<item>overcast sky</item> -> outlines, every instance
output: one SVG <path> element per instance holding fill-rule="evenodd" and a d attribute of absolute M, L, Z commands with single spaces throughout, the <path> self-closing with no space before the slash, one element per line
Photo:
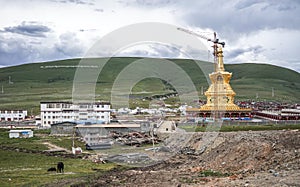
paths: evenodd
<path fill-rule="evenodd" d="M 155 22 L 166 23 L 186 28 L 202 35 L 210 37 L 212 32 L 217 31 L 219 39 L 226 42 L 224 57 L 225 63 L 267 63 L 289 68 L 300 72 L 300 0 L 221 0 L 216 1 L 206 0 L 119 0 L 115 1 L 111 0 L 16 0 L 13 1 L 0 0 L 0 67 L 15 65 L 19 64 L 70 58 L 83 57 L 88 49 L 99 39 L 109 33 L 121 27 L 136 23 L 149 22 Z M 176 48 L 149 45 L 138 47 L 119 52 L 119 56 L 135 56 L 181 58 L 183 57 Z"/>

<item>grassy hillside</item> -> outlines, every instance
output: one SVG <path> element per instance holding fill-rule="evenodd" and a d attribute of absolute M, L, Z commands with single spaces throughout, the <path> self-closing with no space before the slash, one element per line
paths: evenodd
<path fill-rule="evenodd" d="M 77 65 L 81 59 L 65 60 L 41 63 L 36 63 L 4 68 L 0 68 L 0 89 L 3 84 L 4 93 L 0 93 L 0 109 L 27 109 L 29 112 L 38 113 L 40 101 L 58 100 L 70 100 L 72 97 L 73 80 L 76 68 L 45 68 L 52 66 L 69 66 Z M 224 66 L 226 70 L 233 73 L 231 84 L 237 94 L 236 99 L 256 99 L 256 94 L 258 94 L 260 100 L 272 100 L 292 102 L 300 102 L 300 74 L 294 71 L 276 66 L 261 64 L 229 64 Z M 98 78 L 96 90 L 96 99 L 110 100 L 110 92 L 113 82 L 122 70 L 128 65 L 139 58 L 121 57 L 111 59 L 104 67 Z M 196 87 L 200 93 L 202 87 L 206 90 L 208 86 L 207 80 L 199 67 L 196 63 L 200 64 L 203 68 L 204 72 L 212 72 L 212 64 L 204 62 L 180 59 L 172 59 L 172 61 L 181 67 L 191 78 Z M 133 89 L 132 99 L 148 96 L 173 92 L 172 87 L 164 81 L 156 78 L 150 78 L 140 81 Z M 272 86 L 276 95 L 272 98 Z M 9 77 L 11 77 L 13 84 L 9 84 Z M 201 99 L 205 99 L 204 95 L 199 94 Z M 155 61 L 160 59 L 150 59 Z M 100 59 L 93 59 L 96 61 Z"/>
<path fill-rule="evenodd" d="M 273 100 L 284 102 L 300 102 L 300 74 L 292 70 L 272 65 L 264 64 L 253 64 L 247 63 L 245 64 L 229 64 L 225 66 L 226 70 L 233 73 L 231 84 L 233 88 L 237 94 L 237 98 L 244 99 L 256 99 L 256 92 L 260 99 Z M 272 87 L 274 90 L 274 97 L 272 97 Z"/>

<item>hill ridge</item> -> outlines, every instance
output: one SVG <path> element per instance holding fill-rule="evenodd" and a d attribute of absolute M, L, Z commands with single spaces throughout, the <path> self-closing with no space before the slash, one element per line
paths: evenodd
<path fill-rule="evenodd" d="M 4 93 L 0 95 L 0 108 L 23 108 L 32 109 L 38 112 L 40 100 L 70 100 L 72 97 L 72 85 L 76 68 L 41 68 L 42 66 L 67 65 L 73 66 L 78 64 L 81 59 L 77 58 L 75 59 L 69 59 L 45 62 L 32 63 L 15 66 L 0 68 L 0 88 L 3 84 L 4 89 Z M 225 64 L 226 71 L 233 73 L 231 81 L 231 85 L 237 95 L 236 100 L 271 100 L 283 102 L 300 102 L 300 73 L 290 69 L 268 64 L 264 64 L 242 63 L 243 64 Z M 110 90 L 115 79 L 122 70 L 125 67 L 134 61 L 142 58 L 136 57 L 112 57 L 104 67 L 98 79 L 96 90 L 97 99 L 106 100 L 110 100 Z M 212 63 L 190 60 L 192 59 L 168 59 L 183 69 L 191 78 L 199 93 L 199 98 L 205 100 L 205 96 L 200 94 L 202 86 L 205 92 L 209 84 L 199 65 L 205 70 L 207 74 L 212 72 Z M 146 96 L 169 93 L 175 91 L 172 87 L 164 81 L 153 78 L 149 78 L 138 83 L 132 90 L 133 94 L 146 93 L 141 96 Z M 275 91 L 275 97 L 272 97 L 271 91 L 273 87 Z M 13 84 L 8 83 L 9 75 Z M 148 58 L 153 61 L 162 59 Z M 92 58 L 95 60 L 101 60 L 101 58 Z"/>

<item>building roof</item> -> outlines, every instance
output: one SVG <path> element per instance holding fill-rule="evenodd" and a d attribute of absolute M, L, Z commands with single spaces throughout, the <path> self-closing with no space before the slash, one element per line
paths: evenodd
<path fill-rule="evenodd" d="M 41 101 L 40 104 L 44 104 L 53 103 L 59 103 L 68 104 L 72 104 L 72 102 L 70 101 Z"/>
<path fill-rule="evenodd" d="M 43 101 L 39 103 L 42 104 L 51 104 L 49 103 L 56 104 L 62 104 L 60 103 L 65 104 L 76 104 L 85 105 L 83 104 L 90 105 L 92 104 L 97 105 L 110 105 L 110 102 L 106 101 L 101 101 L 90 103 L 85 102 L 79 103 L 74 103 L 70 101 Z"/>
<path fill-rule="evenodd" d="M 23 132 L 33 131 L 30 129 L 23 129 L 21 130 L 11 130 L 8 132 L 16 132 L 14 133 Z"/>
<path fill-rule="evenodd" d="M 23 109 L 0 109 L 0 111 L 22 111 L 22 112 L 26 111 L 27 113 L 27 110 Z"/>

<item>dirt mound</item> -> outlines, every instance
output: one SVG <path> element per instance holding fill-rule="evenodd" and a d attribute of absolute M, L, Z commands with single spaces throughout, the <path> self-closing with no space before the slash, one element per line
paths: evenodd
<path fill-rule="evenodd" d="M 178 154 L 168 160 L 162 162 L 155 165 L 141 168 L 132 169 L 124 171 L 115 170 L 100 176 L 91 181 L 88 185 L 103 186 L 200 186 L 300 186 L 300 131 L 271 131 L 245 132 L 235 132 L 219 133 L 217 137 L 213 142 L 203 149 L 203 142 L 204 133 L 193 134 L 187 146 L 196 150 L 195 154 Z"/>
<path fill-rule="evenodd" d="M 273 131 L 269 132 L 265 131 L 266 132 L 258 132 L 220 133 L 212 146 L 211 150 L 206 151 L 195 161 L 202 161 L 202 167 L 208 168 L 224 172 L 230 172 L 235 173 L 239 172 L 264 171 L 271 169 L 285 169 L 290 168 L 295 169 L 299 169 L 299 159 L 300 139 L 300 132 L 288 131 L 284 132 L 280 131 Z"/>

